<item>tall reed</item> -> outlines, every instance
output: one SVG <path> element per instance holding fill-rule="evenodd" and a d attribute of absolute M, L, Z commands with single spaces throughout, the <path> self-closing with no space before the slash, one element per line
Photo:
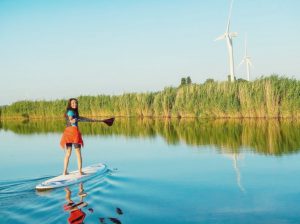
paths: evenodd
<path fill-rule="evenodd" d="M 182 85 L 178 87 L 168 87 L 163 90 L 158 92 L 138 93 L 127 93 L 116 96 L 101 95 L 95 96 L 82 96 L 78 97 L 79 101 L 80 114 L 83 116 L 113 116 L 158 117 L 189 117 L 212 118 L 244 118 L 248 117 L 257 118 L 274 118 L 285 117 L 300 118 L 300 81 L 293 79 L 273 75 L 268 77 L 263 77 L 252 82 L 242 81 L 238 81 L 234 83 L 228 82 L 209 82 L 202 84 L 196 84 Z M 62 117 L 66 106 L 66 100 L 57 100 L 53 101 L 20 101 L 0 108 L 0 113 L 1 119 L 16 118 L 35 118 Z"/>

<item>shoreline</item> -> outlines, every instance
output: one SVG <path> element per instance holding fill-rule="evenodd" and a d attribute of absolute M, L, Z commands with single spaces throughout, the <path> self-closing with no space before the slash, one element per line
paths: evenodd
<path fill-rule="evenodd" d="M 276 117 L 272 116 L 268 117 L 269 116 L 260 116 L 262 117 L 257 116 L 249 117 L 250 116 L 244 117 L 240 116 L 240 117 L 236 116 L 214 117 L 207 117 L 185 116 L 124 116 L 120 115 L 114 116 L 92 116 L 84 115 L 83 117 L 87 116 L 86 117 L 98 119 L 103 119 L 113 117 L 117 119 L 137 119 L 141 120 L 145 119 L 152 120 L 158 119 L 169 120 L 193 119 L 194 120 L 300 120 L 300 116 L 280 116 Z M 17 120 L 20 121 L 29 121 L 48 120 L 62 120 L 66 119 L 60 116 L 46 117 L 41 116 L 31 117 L 26 118 L 19 116 L 14 116 L 10 117 L 0 117 L 0 122 L 3 121 Z"/>

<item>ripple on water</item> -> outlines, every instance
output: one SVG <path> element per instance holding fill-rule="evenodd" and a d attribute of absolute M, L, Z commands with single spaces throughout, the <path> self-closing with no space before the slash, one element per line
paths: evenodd
<path fill-rule="evenodd" d="M 35 223 L 39 222 L 44 223 L 66 223 L 70 215 L 70 210 L 64 209 L 64 205 L 68 204 L 67 197 L 67 189 L 70 191 L 69 200 L 71 200 L 76 204 L 79 202 L 85 202 L 84 207 L 80 208 L 86 215 L 85 222 L 100 223 L 100 219 L 108 223 L 117 222 L 119 217 L 123 215 L 123 209 L 113 204 L 105 202 L 108 201 L 106 194 L 112 191 L 122 185 L 122 181 L 127 179 L 124 177 L 116 177 L 117 173 L 110 170 L 104 174 L 99 175 L 83 183 L 70 186 L 67 188 L 61 188 L 39 192 L 35 190 L 35 186 L 39 183 L 50 177 L 44 177 L 24 180 L 4 181 L 0 182 L 0 210 L 2 211 L 0 217 L 2 223 Z"/>

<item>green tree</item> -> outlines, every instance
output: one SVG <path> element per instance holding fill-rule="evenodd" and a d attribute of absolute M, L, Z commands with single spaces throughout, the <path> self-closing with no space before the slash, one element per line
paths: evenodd
<path fill-rule="evenodd" d="M 180 86 L 186 85 L 187 83 L 187 82 L 186 78 L 181 78 L 181 82 Z"/>
<path fill-rule="evenodd" d="M 189 75 L 186 79 L 186 83 L 189 85 L 192 84 L 192 81 Z"/>
<path fill-rule="evenodd" d="M 207 80 L 203 83 L 205 84 L 209 83 L 213 83 L 214 81 L 214 79 L 208 78 L 210 79 L 205 79 Z"/>

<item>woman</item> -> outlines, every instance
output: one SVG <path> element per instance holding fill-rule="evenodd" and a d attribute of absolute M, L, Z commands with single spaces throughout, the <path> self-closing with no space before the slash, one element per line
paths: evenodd
<path fill-rule="evenodd" d="M 60 144 L 62 148 L 66 149 L 66 154 L 64 160 L 64 166 L 63 175 L 67 175 L 68 173 L 67 169 L 68 169 L 69 158 L 70 158 L 72 150 L 73 145 L 76 151 L 79 174 L 81 175 L 85 175 L 82 171 L 82 162 L 81 149 L 83 145 L 83 142 L 81 134 L 78 128 L 78 123 L 79 121 L 90 122 L 104 122 L 106 125 L 111 126 L 113 125 L 115 119 L 114 117 L 107 119 L 102 120 L 98 120 L 82 117 L 79 116 L 78 107 L 78 100 L 74 98 L 70 98 L 68 102 L 67 108 L 65 113 L 66 123 L 66 128 L 61 139 L 61 140 Z"/>
<path fill-rule="evenodd" d="M 87 120 L 92 121 L 92 119 L 85 118 L 81 118 L 79 115 L 78 108 L 78 100 L 74 98 L 70 98 L 68 102 L 67 108 L 65 113 L 66 123 L 66 127 L 60 142 L 61 147 L 65 149 L 66 147 L 66 152 L 64 160 L 64 166 L 63 175 L 67 175 L 68 173 L 67 169 L 68 169 L 69 158 L 70 158 L 72 150 L 73 145 L 76 151 L 79 174 L 81 175 L 85 175 L 82 171 L 82 162 L 81 149 L 83 145 L 83 140 L 80 132 L 78 128 L 78 122 L 80 118 L 83 119 Z"/>

